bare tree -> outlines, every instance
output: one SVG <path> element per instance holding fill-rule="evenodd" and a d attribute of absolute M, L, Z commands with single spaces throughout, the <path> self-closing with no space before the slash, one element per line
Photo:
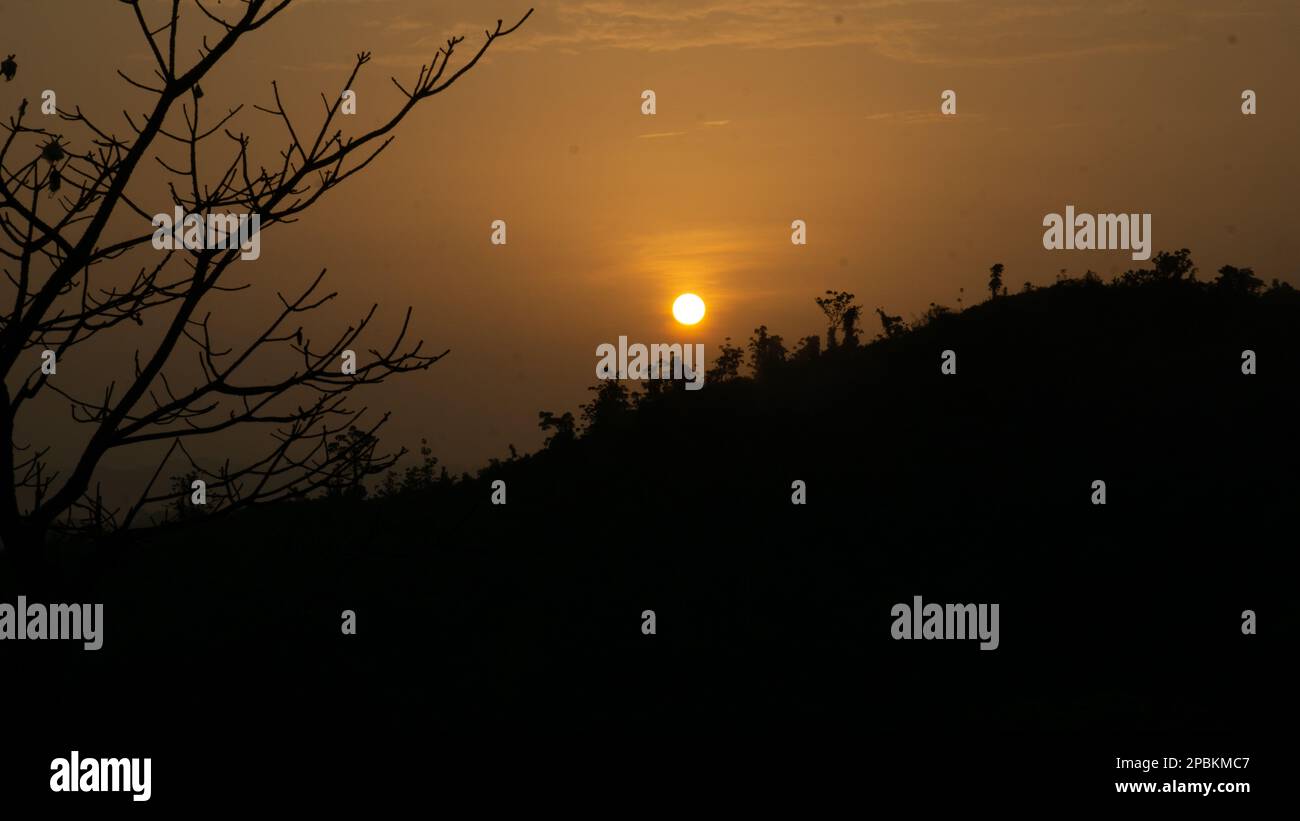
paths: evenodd
<path fill-rule="evenodd" d="M 117 72 L 131 86 L 153 95 L 147 114 L 124 114 L 131 133 L 121 139 L 77 108 L 58 111 L 61 126 L 76 137 L 26 124 L 27 100 L 8 121 L 0 155 L 0 264 L 14 292 L 8 308 L 0 311 L 0 539 L 15 551 L 35 551 L 52 532 L 127 528 L 149 505 L 175 500 L 175 491 L 155 486 L 171 458 L 185 460 L 186 470 L 207 481 L 209 515 L 334 487 L 343 472 L 358 470 L 355 451 L 330 445 L 341 434 L 372 438 L 386 417 L 365 424 L 346 403 L 350 391 L 395 374 L 426 369 L 448 352 L 426 356 L 420 342 L 406 343 L 410 310 L 391 344 L 362 353 L 361 340 L 378 307 L 373 305 L 355 324 L 320 345 L 305 337 L 299 318 L 337 296 L 320 290 L 323 270 L 297 296 L 278 295 L 281 309 L 260 334 L 235 346 L 218 343 L 210 329 L 207 296 L 248 286 L 229 283 L 229 268 L 241 253 L 239 247 L 166 250 L 118 284 L 99 266 L 150 244 L 155 230 L 128 230 L 152 219 L 127 186 L 151 155 L 162 168 L 173 205 L 192 215 L 224 211 L 259 215 L 261 228 L 294 220 L 333 188 L 363 169 L 391 143 L 393 130 L 416 105 L 446 90 L 477 63 L 494 41 L 515 31 L 533 11 L 508 28 L 499 20 L 473 55 L 451 67 L 461 36 L 445 41 L 408 87 L 391 78 L 405 99 L 382 125 L 354 137 L 335 125 L 343 97 L 371 56 L 360 52 L 339 94 L 326 98 L 319 126 L 308 130 L 291 120 L 272 81 L 270 106 L 254 106 L 282 123 L 286 141 L 269 167 L 254 161 L 247 134 L 232 129 L 242 105 L 213 118 L 203 117 L 200 83 L 240 40 L 275 20 L 294 0 L 241 0 L 225 15 L 199 0 L 187 5 L 185 17 L 203 36 L 195 63 L 184 68 L 177 43 L 182 1 L 173 0 L 163 21 L 149 22 L 139 0 L 120 0 L 136 20 L 154 62 L 152 80 L 142 81 Z M 127 321 L 143 325 L 146 314 L 162 324 L 160 339 L 135 355 L 131 378 L 88 397 L 76 395 L 40 368 L 43 351 L 62 354 Z M 74 465 L 64 477 L 47 465 L 49 448 L 17 440 L 17 420 L 43 390 L 67 399 L 74 419 L 89 428 Z M 167 451 L 136 501 L 107 511 L 91 485 L 100 461 L 112 450 L 149 444 Z M 246 425 L 267 425 L 273 432 L 268 452 L 241 465 L 199 466 L 186 442 Z M 272 379 L 252 377 L 250 363 L 269 349 L 296 365 L 291 372 Z M 181 385 L 168 376 L 183 353 L 199 375 Z M 216 153 L 209 140 L 226 146 L 229 158 L 209 168 L 199 159 Z M 383 469 L 395 459 L 366 452 L 366 471 Z M 359 351 L 355 373 L 342 374 L 341 354 Z M 188 161 L 166 161 L 164 145 Z M 129 233 L 110 239 L 110 224 Z"/>

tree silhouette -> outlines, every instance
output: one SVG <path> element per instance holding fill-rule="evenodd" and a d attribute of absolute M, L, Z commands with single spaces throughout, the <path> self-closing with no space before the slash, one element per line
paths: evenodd
<path fill-rule="evenodd" d="M 591 402 L 581 406 L 582 418 L 588 431 L 609 426 L 622 419 L 631 407 L 628 388 L 617 380 L 604 380 L 588 389 L 596 394 Z"/>
<path fill-rule="evenodd" d="M 991 294 L 990 298 L 994 298 L 998 296 L 1000 291 L 1004 290 L 1002 275 L 1005 266 L 1001 263 L 997 263 L 990 267 L 990 276 L 988 286 Z"/>
<path fill-rule="evenodd" d="M 813 334 L 800 339 L 791 353 L 789 359 L 792 362 L 803 362 L 817 359 L 821 355 L 820 336 Z"/>
<path fill-rule="evenodd" d="M 861 314 L 861 307 L 856 305 L 850 305 L 844 312 L 842 318 L 843 344 L 847 347 L 856 347 L 858 343 L 858 324 Z"/>
<path fill-rule="evenodd" d="M 892 338 L 901 334 L 907 330 L 907 326 L 904 324 L 900 315 L 888 315 L 882 308 L 877 307 L 876 312 L 880 318 L 885 338 Z"/>
<path fill-rule="evenodd" d="M 400 476 L 395 470 L 389 470 L 385 475 L 385 479 L 379 490 L 379 496 L 392 496 L 429 489 L 439 482 L 448 480 L 446 466 L 441 467 L 441 475 L 435 475 L 439 460 L 433 453 L 427 439 L 422 438 L 419 450 L 420 462 L 415 465 L 408 466 Z"/>
<path fill-rule="evenodd" d="M 405 99 L 379 127 L 347 137 L 336 122 L 343 96 L 336 92 L 315 129 L 291 120 L 272 81 L 272 106 L 254 106 L 282 123 L 285 139 L 267 166 L 252 154 L 250 137 L 233 126 L 243 104 L 215 117 L 204 116 L 200 83 L 243 39 L 275 20 L 294 0 L 246 0 L 224 15 L 198 2 L 193 26 L 207 30 L 196 61 L 185 67 L 177 45 L 181 5 L 173 2 L 163 21 L 148 21 L 140 0 L 126 0 L 153 61 L 153 80 L 142 82 L 118 72 L 127 83 L 153 97 L 147 115 L 124 114 L 132 133 L 121 138 L 76 108 L 57 112 L 70 137 L 25 123 L 27 100 L 8 121 L 0 155 L 0 256 L 12 290 L 0 326 L 0 540 L 29 554 L 55 530 L 84 530 L 97 521 L 128 528 L 146 506 L 175 498 L 169 490 L 152 491 L 159 475 L 174 456 L 207 481 L 210 514 L 335 487 L 340 470 L 368 472 L 391 465 L 392 458 L 338 444 L 337 436 L 373 436 L 383 420 L 358 428 L 362 412 L 346 406 L 347 393 L 392 375 L 427 368 L 446 354 L 424 355 L 421 343 L 405 344 L 410 310 L 391 345 L 366 349 L 360 344 L 378 306 L 330 341 L 315 345 L 295 322 L 337 295 L 319 293 L 323 270 L 296 296 L 279 296 L 281 309 L 260 334 L 239 345 L 217 340 L 204 299 L 242 286 L 227 281 L 240 249 L 152 251 L 147 196 L 130 185 L 151 155 L 169 176 L 169 202 L 188 214 L 257 213 L 263 230 L 298 218 L 329 191 L 363 169 L 390 144 L 394 130 L 414 107 L 448 89 L 478 62 L 494 41 L 515 31 L 532 13 L 505 29 L 499 19 L 478 50 L 454 69 L 451 60 L 463 37 L 447 39 L 407 87 L 393 78 Z M 141 325 L 155 321 L 161 335 L 136 355 L 129 379 L 77 397 L 38 367 L 41 350 L 63 355 L 125 321 Z M 20 441 L 18 422 L 33 400 L 47 390 L 68 400 L 75 420 L 90 427 L 72 468 L 59 485 L 44 463 L 50 448 Z M 106 511 L 86 492 L 103 457 L 118 448 L 171 442 L 139 498 L 123 511 Z M 268 425 L 275 430 L 267 453 L 240 466 L 203 467 L 191 456 L 185 442 L 245 425 Z M 275 378 L 253 376 L 249 362 L 266 361 L 271 350 L 297 364 L 291 372 Z M 126 286 L 99 266 L 140 251 Z M 201 377 L 191 380 L 167 374 L 180 354 L 197 363 Z M 363 352 L 353 374 L 341 374 L 340 359 L 344 350 Z M 350 88 L 371 54 L 359 53 L 341 89 Z M 217 154 L 213 139 L 229 148 L 230 161 L 199 168 Z M 0 68 L 12 77 L 12 56 Z M 354 461 L 361 455 L 374 462 L 363 467 Z"/>
<path fill-rule="evenodd" d="M 539 411 L 539 428 L 544 432 L 551 431 L 544 443 L 547 448 L 560 448 L 576 439 L 574 415 L 570 412 L 566 412 L 559 416 L 549 411 Z"/>
<path fill-rule="evenodd" d="M 744 353 L 742 349 L 732 344 L 730 336 L 726 338 L 720 347 L 713 367 L 706 371 L 706 382 L 721 382 L 736 378 L 739 372 L 739 368 L 743 360 Z"/>
<path fill-rule="evenodd" d="M 827 350 L 833 350 L 839 346 L 839 336 L 842 332 L 843 343 L 845 347 L 856 347 L 858 343 L 858 330 L 857 325 L 861 316 L 861 307 L 853 304 L 854 294 L 842 291 L 838 292 L 827 290 L 824 297 L 815 298 L 816 303 L 826 316 L 828 321 L 827 340 Z"/>
<path fill-rule="evenodd" d="M 1194 280 L 1198 269 L 1194 266 L 1189 249 L 1183 248 L 1173 252 L 1161 251 L 1152 256 L 1152 268 L 1146 269 L 1128 270 L 1117 279 L 1121 284 L 1136 285 L 1154 282 L 1163 283 Z"/>
<path fill-rule="evenodd" d="M 755 379 L 762 379 L 768 376 L 785 361 L 786 353 L 782 337 L 778 335 L 769 335 L 765 325 L 761 325 L 754 333 L 747 345 L 750 355 L 750 365 Z"/>
<path fill-rule="evenodd" d="M 931 324 L 947 316 L 952 314 L 951 309 L 943 305 L 931 302 L 926 312 L 921 316 L 920 321 L 916 324 L 923 326 Z"/>
<path fill-rule="evenodd" d="M 369 476 L 382 472 L 391 462 L 381 466 L 374 457 L 378 444 L 378 438 L 371 432 L 352 426 L 345 432 L 337 433 L 325 443 L 331 471 L 324 483 L 328 495 L 333 498 L 365 498 L 367 494 L 365 482 Z"/>
<path fill-rule="evenodd" d="M 1219 276 L 1214 283 L 1216 287 L 1232 292 L 1255 294 L 1263 287 L 1263 281 L 1255 276 L 1252 268 L 1239 268 L 1230 265 L 1226 265 L 1219 269 Z"/>

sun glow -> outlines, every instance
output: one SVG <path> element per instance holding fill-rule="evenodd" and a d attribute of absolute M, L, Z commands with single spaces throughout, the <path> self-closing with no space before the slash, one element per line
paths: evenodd
<path fill-rule="evenodd" d="M 672 311 L 674 318 L 680 323 L 686 325 L 694 325 L 701 321 L 705 314 L 706 310 L 704 301 L 698 296 L 692 293 L 684 293 L 677 297 L 673 304 Z"/>

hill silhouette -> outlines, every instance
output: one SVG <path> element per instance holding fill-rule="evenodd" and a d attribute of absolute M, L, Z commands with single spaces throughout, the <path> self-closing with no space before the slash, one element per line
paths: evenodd
<path fill-rule="evenodd" d="M 710 380 L 700 392 L 667 385 L 631 398 L 606 382 L 583 414 L 585 428 L 543 413 L 552 441 L 539 452 L 494 463 L 474 477 L 437 479 L 433 461 L 381 493 L 271 506 L 225 520 L 134 533 L 128 541 L 60 549 L 76 600 L 106 602 L 108 639 L 97 655 L 32 646 L 34 689 L 55 702 L 87 687 L 146 716 L 176 715 L 201 698 L 209 730 L 254 717 L 303 731 L 429 736 L 473 728 L 534 727 L 621 734 L 816 729 L 848 738 L 945 739 L 940 745 L 1013 735 L 1111 744 L 1107 755 L 1139 755 L 1114 739 L 1220 736 L 1253 745 L 1271 737 L 1281 699 L 1280 648 L 1293 627 L 1283 585 L 1291 576 L 1290 535 L 1299 483 L 1293 426 L 1300 406 L 1300 292 L 1236 267 L 1199 282 L 1184 251 L 1108 284 L 1091 275 L 992 299 L 955 313 L 936 307 L 908 327 L 882 309 L 882 336 L 863 343 L 854 327 L 833 348 L 774 356 L 766 328 L 751 359 L 762 374 Z M 893 641 L 890 607 L 920 594 L 928 602 L 1000 602 L 1001 644 L 991 653 L 965 641 Z M 141 719 L 101 718 L 106 731 L 141 732 Z M 357 612 L 357 636 L 340 636 L 340 611 Z M 1259 613 L 1260 635 L 1242 635 L 1241 612 Z M 506 481 L 508 504 L 490 504 L 491 481 Z M 655 610 L 657 634 L 642 635 L 641 612 Z M 1242 374 L 1242 351 L 1256 352 L 1259 373 Z M 791 504 L 793 481 L 806 482 L 807 505 Z M 957 373 L 941 374 L 940 354 L 955 351 Z M 1093 481 L 1106 481 L 1106 505 L 1092 505 Z"/>

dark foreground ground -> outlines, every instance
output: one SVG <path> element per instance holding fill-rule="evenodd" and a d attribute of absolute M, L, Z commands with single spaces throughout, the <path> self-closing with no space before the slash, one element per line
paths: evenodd
<path fill-rule="evenodd" d="M 1188 286 L 1121 287 L 1077 284 L 997 300 L 867 348 L 694 392 L 675 392 L 569 445 L 500 466 L 474 481 L 381 500 L 284 505 L 226 521 L 59 553 L 64 575 L 47 590 L 50 600 L 106 603 L 105 649 L 93 654 L 45 641 L 0 646 L 4 701 L 13 720 L 3 732 L 5 789 L 88 808 L 126 796 L 49 796 L 49 760 L 68 751 L 154 757 L 154 804 L 248 801 L 263 788 L 297 801 L 347 794 L 426 802 L 485 780 L 481 801 L 510 796 L 536 777 L 544 795 L 582 800 L 600 785 L 631 784 L 609 812 L 688 782 L 755 800 L 797 782 L 810 801 L 836 791 L 1012 802 L 1026 790 L 1057 805 L 1115 795 L 1115 780 L 1245 781 L 1275 796 L 1294 775 L 1295 542 L 1300 309 L 1293 292 L 1251 297 Z M 920 594 L 927 602 L 999 602 L 1000 648 L 982 653 L 974 642 L 891 640 L 891 607 Z M 1138 775 L 1115 770 L 1114 758 L 1250 757 L 1253 771 Z M 957 351 L 958 375 L 940 375 L 939 351 Z M 490 505 L 489 480 L 507 481 L 508 504 Z M 0 586 L 4 602 L 29 591 L 9 574 Z M 1259 374 L 1241 374 L 1241 350 L 1258 353 Z M 808 483 L 808 505 L 790 504 L 792 480 Z M 341 635 L 340 613 L 356 611 L 358 635 Z M 1107 504 L 1090 504 L 1094 479 L 1107 481 Z M 1241 634 L 1245 609 L 1257 612 L 1258 635 Z M 657 634 L 641 634 L 644 609 L 656 611 Z M 1241 796 L 1208 796 L 1223 808 Z"/>

